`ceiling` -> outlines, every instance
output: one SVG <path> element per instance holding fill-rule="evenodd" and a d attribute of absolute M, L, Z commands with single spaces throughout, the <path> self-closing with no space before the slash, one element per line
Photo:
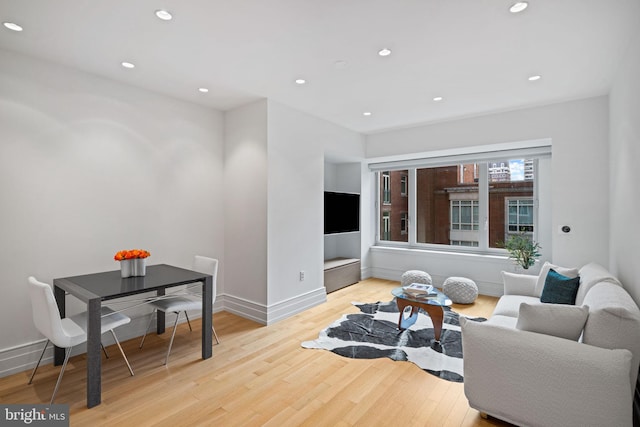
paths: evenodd
<path fill-rule="evenodd" d="M 518 14 L 509 13 L 510 0 L 109 0 L 0 0 L 0 22 L 15 22 L 24 28 L 20 33 L 0 27 L 0 48 L 44 58 L 104 77 L 224 111 L 261 98 L 268 98 L 359 132 L 370 133 L 393 128 L 606 94 L 634 32 L 640 28 L 640 0 L 530 0 L 528 9 Z M 154 13 L 161 8 L 173 13 L 172 21 L 160 21 Z M 121 67 L 122 60 L 136 64 L 134 70 Z M 393 52 L 385 58 L 377 54 L 383 47 Z M 308 81 L 303 86 L 294 83 L 299 77 Z M 542 76 L 538 81 L 527 80 L 533 74 Z M 199 93 L 200 86 L 210 89 L 208 93 Z"/>

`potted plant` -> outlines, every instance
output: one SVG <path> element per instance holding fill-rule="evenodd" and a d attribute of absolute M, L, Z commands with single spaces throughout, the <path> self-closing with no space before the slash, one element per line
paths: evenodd
<path fill-rule="evenodd" d="M 509 258 L 514 260 L 516 264 L 526 270 L 535 264 L 536 259 L 541 255 L 539 251 L 542 247 L 524 232 L 518 234 L 510 235 L 506 241 L 501 244 L 509 253 Z"/>

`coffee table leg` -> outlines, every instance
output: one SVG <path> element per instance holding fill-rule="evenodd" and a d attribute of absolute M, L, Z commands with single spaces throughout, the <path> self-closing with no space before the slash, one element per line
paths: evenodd
<path fill-rule="evenodd" d="M 428 304 L 423 304 L 415 302 L 410 302 L 400 298 L 396 299 L 399 312 L 398 330 L 402 330 L 402 324 L 404 309 L 408 306 L 412 306 L 412 316 L 417 312 L 419 308 L 423 308 L 430 317 L 432 321 L 434 329 L 434 337 L 436 341 L 440 341 L 443 322 L 444 312 L 443 308 L 439 306 Z"/>
<path fill-rule="evenodd" d="M 434 336 L 436 341 L 440 341 L 441 334 L 443 322 L 443 318 L 444 312 L 442 307 L 428 304 L 420 305 L 429 315 L 432 321 L 434 329 Z"/>
<path fill-rule="evenodd" d="M 404 310 L 405 308 L 411 304 L 408 301 L 398 298 L 396 300 L 399 312 L 398 329 L 400 330 L 404 329 L 401 327 L 402 323 L 403 316 Z"/>

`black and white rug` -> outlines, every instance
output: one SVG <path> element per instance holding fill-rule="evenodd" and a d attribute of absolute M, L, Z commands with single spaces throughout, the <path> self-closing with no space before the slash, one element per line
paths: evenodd
<path fill-rule="evenodd" d="M 461 337 L 459 322 L 459 315 L 448 307 L 444 307 L 444 319 L 440 342 L 435 341 L 432 319 L 421 309 L 414 324 L 402 331 L 397 328 L 399 313 L 395 299 L 389 302 L 365 303 L 352 303 L 362 311 L 356 314 L 346 314 L 321 332 L 316 340 L 302 342 L 302 347 L 312 349 L 325 349 L 345 357 L 361 359 L 370 359 L 387 357 L 396 361 L 410 361 L 425 371 L 446 380 L 457 382 L 463 382 L 463 367 Z M 470 318 L 471 320 L 484 321 L 484 318 Z"/>

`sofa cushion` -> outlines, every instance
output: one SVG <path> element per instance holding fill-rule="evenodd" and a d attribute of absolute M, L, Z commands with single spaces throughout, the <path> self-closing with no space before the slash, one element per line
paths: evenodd
<path fill-rule="evenodd" d="M 546 277 L 544 289 L 543 290 L 540 299 L 541 303 L 564 304 L 575 304 L 576 297 L 580 283 L 580 278 L 578 277 L 571 278 L 563 275 L 557 272 L 552 268 L 549 271 Z"/>
<path fill-rule="evenodd" d="M 535 288 L 537 281 L 537 276 L 513 273 L 502 271 L 504 290 L 504 295 L 520 295 L 537 297 L 540 295 L 535 293 Z"/>
<path fill-rule="evenodd" d="M 516 328 L 521 330 L 545 334 L 567 339 L 578 341 L 581 334 L 589 313 L 589 306 L 580 306 L 552 304 L 537 304 L 533 305 L 525 303 L 521 303 Z"/>
<path fill-rule="evenodd" d="M 482 323 L 487 323 L 498 326 L 505 327 L 512 329 L 516 329 L 517 318 L 509 316 L 499 315 L 492 315 L 487 321 Z"/>
<path fill-rule="evenodd" d="M 584 328 L 582 342 L 588 344 L 609 349 L 617 349 L 624 348 L 630 350 L 633 355 L 632 367 L 630 376 L 631 388 L 635 388 L 636 379 L 638 374 L 638 367 L 640 363 L 640 310 L 631 297 L 621 286 L 608 282 L 600 282 L 593 286 L 584 298 L 584 303 L 590 307 L 589 315 Z"/>
<path fill-rule="evenodd" d="M 503 295 L 498 301 L 494 310 L 493 316 L 499 315 L 512 317 L 517 318 L 519 313 L 520 305 L 523 301 L 530 304 L 540 304 L 540 301 L 538 297 L 525 296 L 517 295 Z"/>
<path fill-rule="evenodd" d="M 582 305 L 586 295 L 593 286 L 601 282 L 606 282 L 622 286 L 622 284 L 609 272 L 603 267 L 595 263 L 589 263 L 579 269 L 580 281 L 580 286 L 576 298 L 576 305 Z"/>
<path fill-rule="evenodd" d="M 544 288 L 547 276 L 549 272 L 552 268 L 557 272 L 567 277 L 572 278 L 578 277 L 580 271 L 576 268 L 571 268 L 563 267 L 552 264 L 548 262 L 545 262 L 542 267 L 536 284 L 535 291 L 535 296 L 540 297 Z"/>

